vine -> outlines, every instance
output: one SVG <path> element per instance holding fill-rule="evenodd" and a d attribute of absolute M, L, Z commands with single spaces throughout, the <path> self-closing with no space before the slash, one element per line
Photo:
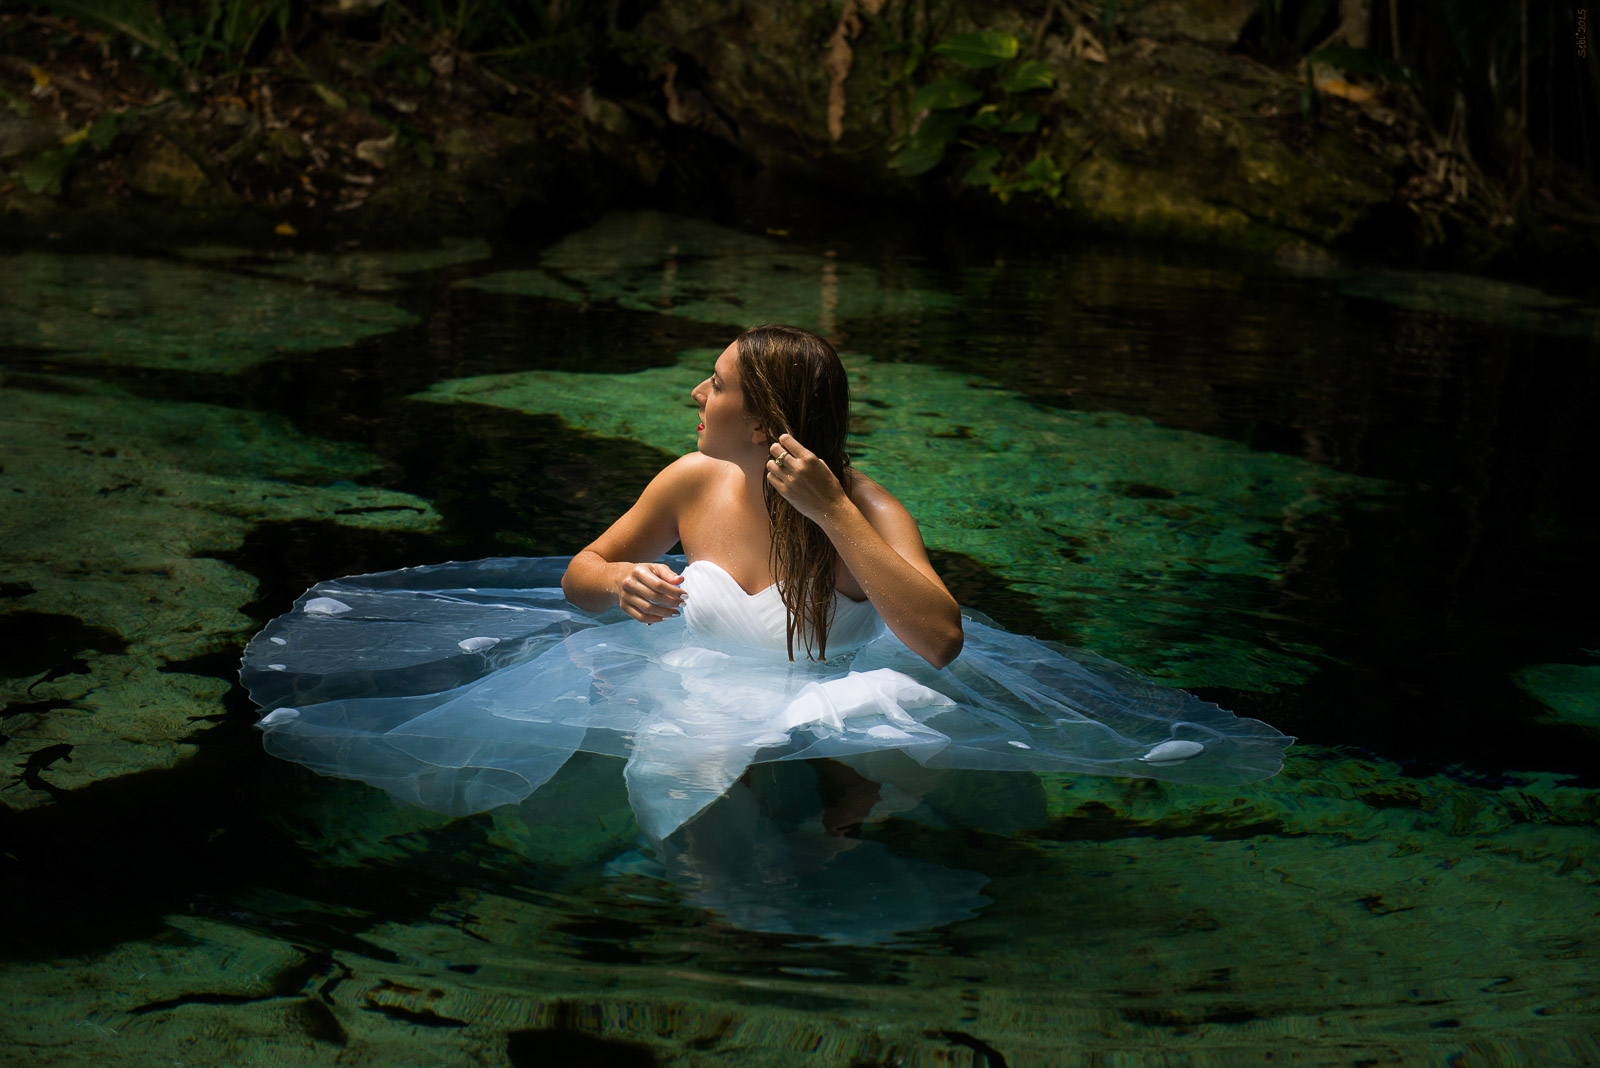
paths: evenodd
<path fill-rule="evenodd" d="M 1041 128 L 1042 114 L 1032 103 L 1032 95 L 1055 86 L 1054 73 L 1046 62 L 1021 56 L 1021 41 L 1014 35 L 990 30 L 949 37 L 934 46 L 933 52 L 976 74 L 938 78 L 921 86 L 910 99 L 910 111 L 918 118 L 912 131 L 892 145 L 891 167 L 906 178 L 924 174 L 941 165 L 955 145 L 970 150 L 962 183 L 984 187 L 1004 201 L 1016 192 L 1040 192 L 1059 198 L 1063 174 L 1046 154 L 1036 152 L 1023 163 Z"/>

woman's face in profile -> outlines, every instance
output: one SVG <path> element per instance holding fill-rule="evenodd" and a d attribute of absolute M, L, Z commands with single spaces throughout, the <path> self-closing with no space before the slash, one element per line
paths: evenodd
<path fill-rule="evenodd" d="M 728 346 L 716 359 L 712 374 L 690 392 L 701 414 L 697 440 L 699 451 L 714 458 L 734 460 L 751 446 L 756 423 L 745 414 L 743 393 L 739 385 L 737 343 Z"/>

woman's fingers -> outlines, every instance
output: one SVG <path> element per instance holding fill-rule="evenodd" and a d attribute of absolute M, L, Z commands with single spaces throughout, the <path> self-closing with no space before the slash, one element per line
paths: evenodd
<path fill-rule="evenodd" d="M 682 578 L 665 565 L 656 563 L 635 564 L 622 582 L 618 600 L 619 605 L 631 617 L 647 624 L 663 621 L 678 615 L 686 595 L 681 586 Z"/>
<path fill-rule="evenodd" d="M 795 467 L 807 461 L 816 459 L 814 455 L 794 438 L 792 434 L 784 433 L 769 446 L 769 463 L 775 463 L 780 470 Z"/>
<path fill-rule="evenodd" d="M 794 438 L 792 434 L 786 433 L 780 435 L 777 445 L 791 455 L 801 459 L 813 459 L 814 455 Z"/>
<path fill-rule="evenodd" d="M 839 482 L 828 466 L 790 434 L 784 433 L 772 444 L 766 468 L 766 479 L 789 503 L 804 515 L 814 520 L 834 502 L 842 492 Z"/>

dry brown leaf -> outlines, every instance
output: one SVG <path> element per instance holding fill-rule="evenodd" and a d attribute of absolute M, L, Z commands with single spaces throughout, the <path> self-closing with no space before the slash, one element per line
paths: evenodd
<path fill-rule="evenodd" d="M 683 124 L 687 121 L 685 111 L 675 86 L 675 79 L 677 71 L 676 64 L 669 62 L 664 62 L 660 69 L 664 77 L 663 91 L 667 104 L 666 111 L 668 119 L 674 123 Z"/>
<path fill-rule="evenodd" d="M 843 136 L 843 121 L 846 105 L 844 86 L 853 64 L 853 52 L 849 43 L 859 35 L 862 27 L 858 9 L 875 16 L 880 12 L 886 0 L 847 0 L 834 31 L 829 40 L 824 66 L 830 77 L 827 122 L 830 139 L 837 143 Z"/>
<path fill-rule="evenodd" d="M 397 133 L 392 132 L 385 138 L 359 141 L 355 148 L 355 153 L 358 158 L 376 167 L 383 168 L 390 162 L 397 144 Z"/>
<path fill-rule="evenodd" d="M 1086 27 L 1078 24 L 1067 46 L 1068 55 L 1079 56 L 1090 62 L 1104 63 L 1108 60 L 1104 47 Z"/>

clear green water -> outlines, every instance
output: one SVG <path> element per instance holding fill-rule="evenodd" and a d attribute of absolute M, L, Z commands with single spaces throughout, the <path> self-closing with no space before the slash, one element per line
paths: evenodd
<path fill-rule="evenodd" d="M 1324 272 L 1310 278 L 1202 254 L 1105 246 L 1041 250 L 1011 239 L 749 207 L 722 221 L 618 212 L 536 249 L 481 246 L 303 257 L 210 247 L 161 256 L 0 255 L 0 731 L 5 737 L 1 1058 L 24 1064 L 1206 1065 L 1210 1063 L 1580 1065 L 1600 1062 L 1598 648 L 1587 510 L 1599 374 L 1593 308 L 1533 290 L 1450 276 Z M 957 597 L 1017 630 L 1083 645 L 1301 736 L 1283 775 L 1242 790 L 950 772 L 882 802 L 854 837 L 818 834 L 819 787 L 805 767 L 753 776 L 669 856 L 642 856 L 615 761 L 583 760 L 523 806 L 450 822 L 263 756 L 232 676 L 244 638 L 318 578 L 451 558 L 573 552 L 621 511 L 653 471 L 694 441 L 689 388 L 738 327 L 772 319 L 803 323 L 837 339 L 857 388 L 856 462 L 908 501 Z"/>

